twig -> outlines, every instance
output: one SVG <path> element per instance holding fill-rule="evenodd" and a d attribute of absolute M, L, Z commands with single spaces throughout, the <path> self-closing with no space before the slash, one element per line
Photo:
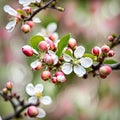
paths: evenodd
<path fill-rule="evenodd" d="M 29 18 L 24 19 L 24 21 L 27 21 L 32 20 L 33 17 L 40 11 L 46 8 L 55 1 L 57 0 L 51 0 L 44 5 L 45 6 L 40 7 L 33 12 Z"/>

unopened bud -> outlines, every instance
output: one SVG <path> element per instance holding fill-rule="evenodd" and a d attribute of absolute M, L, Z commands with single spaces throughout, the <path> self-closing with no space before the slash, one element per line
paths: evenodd
<path fill-rule="evenodd" d="M 12 82 L 8 82 L 6 83 L 6 87 L 8 90 L 12 90 L 13 86 L 13 83 Z"/>
<path fill-rule="evenodd" d="M 2 91 L 3 94 L 6 95 L 8 94 L 8 89 L 7 88 L 3 88 Z"/>
<path fill-rule="evenodd" d="M 28 107 L 27 112 L 28 116 L 31 117 L 36 117 L 38 115 L 39 111 L 37 108 L 38 107 L 33 106 L 29 106 L 31 107 Z"/>
<path fill-rule="evenodd" d="M 53 64 L 54 62 L 52 56 L 48 54 L 45 54 L 44 58 L 44 62 L 48 64 L 49 65 Z"/>
<path fill-rule="evenodd" d="M 76 47 L 77 43 L 77 42 L 74 38 L 70 38 L 68 44 L 68 46 L 72 49 L 74 49 Z"/>
<path fill-rule="evenodd" d="M 109 37 L 108 35 L 108 39 L 111 43 L 112 42 L 114 41 L 114 38 L 111 34 Z"/>
<path fill-rule="evenodd" d="M 99 71 L 100 75 L 106 76 L 110 74 L 112 70 L 113 69 L 109 66 L 106 65 L 102 66 L 99 68 Z"/>
<path fill-rule="evenodd" d="M 22 51 L 25 55 L 29 57 L 34 55 L 32 54 L 34 53 L 32 47 L 28 45 L 26 45 L 22 47 Z"/>
<path fill-rule="evenodd" d="M 54 50 L 55 49 L 55 45 L 53 41 L 48 39 L 45 41 L 47 42 L 49 46 L 49 50 Z"/>
<path fill-rule="evenodd" d="M 108 53 L 109 58 L 110 57 L 113 57 L 115 53 L 113 50 L 110 50 Z"/>
<path fill-rule="evenodd" d="M 31 32 L 30 31 L 31 29 L 29 25 L 28 24 L 24 24 L 23 26 L 22 24 L 21 30 L 25 33 Z"/>
<path fill-rule="evenodd" d="M 92 54 L 96 56 L 99 56 L 101 53 L 101 48 L 96 46 L 96 48 L 95 46 L 92 50 Z"/>
<path fill-rule="evenodd" d="M 66 82 L 66 77 L 63 75 L 58 75 L 57 77 L 57 81 L 62 83 Z"/>
<path fill-rule="evenodd" d="M 41 69 L 42 67 L 42 62 L 38 60 L 37 60 L 33 62 L 32 61 L 31 66 L 32 70 L 37 70 L 37 71 Z"/>
<path fill-rule="evenodd" d="M 101 48 L 102 52 L 104 53 L 108 53 L 110 51 L 110 47 L 107 45 L 103 45 Z"/>
<path fill-rule="evenodd" d="M 57 77 L 52 77 L 52 79 L 51 79 L 54 84 L 58 83 L 57 82 Z"/>
<path fill-rule="evenodd" d="M 40 42 L 39 42 L 38 46 L 39 50 L 46 51 L 47 51 L 49 46 L 47 42 L 46 41 L 42 41 Z"/>
<path fill-rule="evenodd" d="M 26 21 L 26 24 L 30 26 L 31 29 L 34 25 L 34 22 L 32 21 Z"/>
<path fill-rule="evenodd" d="M 44 71 L 43 71 L 41 75 L 41 77 L 44 81 L 48 81 L 46 80 L 50 79 L 51 75 L 50 71 L 46 71 L 48 70 Z"/>

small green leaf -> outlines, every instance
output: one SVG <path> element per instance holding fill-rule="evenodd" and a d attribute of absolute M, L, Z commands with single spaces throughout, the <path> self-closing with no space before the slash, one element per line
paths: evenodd
<path fill-rule="evenodd" d="M 84 57 L 88 57 L 94 60 L 96 59 L 96 55 L 95 57 L 94 55 L 89 53 L 86 53 L 82 56 Z"/>
<path fill-rule="evenodd" d="M 68 35 L 63 36 L 60 40 L 58 44 L 58 48 L 56 52 L 56 54 L 59 58 L 61 56 L 64 49 L 68 44 L 68 42 L 70 38 L 70 34 L 66 34 Z"/>
<path fill-rule="evenodd" d="M 65 50 L 65 52 L 64 53 L 72 57 L 73 56 L 71 52 L 69 50 Z"/>
<path fill-rule="evenodd" d="M 25 12 L 23 10 L 19 9 L 17 11 L 18 14 L 25 16 Z"/>
<path fill-rule="evenodd" d="M 29 42 L 30 42 L 30 44 L 34 49 L 39 50 L 38 47 L 39 42 L 44 40 L 44 37 L 39 35 L 36 35 L 32 37 Z"/>
<path fill-rule="evenodd" d="M 114 64 L 118 62 L 112 59 L 108 59 L 106 60 L 102 63 L 107 64 Z"/>

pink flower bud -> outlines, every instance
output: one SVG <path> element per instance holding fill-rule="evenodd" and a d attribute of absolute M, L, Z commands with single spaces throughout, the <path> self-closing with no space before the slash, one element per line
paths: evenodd
<path fill-rule="evenodd" d="M 53 64 L 54 62 L 52 56 L 48 54 L 45 54 L 44 58 L 44 62 L 48 64 L 49 65 Z"/>
<path fill-rule="evenodd" d="M 54 50 L 55 49 L 55 45 L 53 41 L 48 39 L 46 41 L 49 45 L 49 50 Z"/>
<path fill-rule="evenodd" d="M 28 14 L 30 14 L 32 11 L 31 7 L 27 7 L 29 6 L 23 8 L 23 10 Z"/>
<path fill-rule="evenodd" d="M 77 43 L 77 42 L 74 38 L 70 38 L 68 44 L 69 47 L 73 49 L 76 47 Z"/>
<path fill-rule="evenodd" d="M 50 40 L 55 41 L 56 37 L 57 36 L 51 35 L 49 37 Z"/>
<path fill-rule="evenodd" d="M 6 83 L 6 87 L 8 90 L 12 90 L 13 86 L 13 83 L 12 82 L 8 82 Z"/>
<path fill-rule="evenodd" d="M 55 73 L 55 77 L 57 77 L 59 75 L 63 75 L 65 74 L 61 71 L 59 71 Z"/>
<path fill-rule="evenodd" d="M 107 45 L 103 45 L 101 48 L 102 52 L 104 53 L 108 53 L 110 51 L 110 47 Z"/>
<path fill-rule="evenodd" d="M 113 57 L 115 53 L 113 50 L 110 50 L 108 53 L 109 58 L 110 57 Z"/>
<path fill-rule="evenodd" d="M 109 37 L 108 35 L 108 40 L 111 42 L 115 41 L 114 40 L 113 36 L 111 34 Z"/>
<path fill-rule="evenodd" d="M 106 76 L 110 74 L 112 70 L 110 66 L 104 65 L 105 66 L 101 66 L 99 69 L 100 76 L 101 75 Z"/>
<path fill-rule="evenodd" d="M 66 82 L 66 77 L 63 75 L 58 75 L 57 77 L 57 81 L 62 83 Z"/>
<path fill-rule="evenodd" d="M 48 81 L 46 80 L 50 79 L 51 75 L 50 71 L 46 71 L 48 70 L 44 71 L 41 73 L 41 77 L 44 81 Z"/>
<path fill-rule="evenodd" d="M 45 41 L 41 41 L 40 43 L 39 41 L 38 48 L 43 51 L 47 51 L 49 46 L 47 42 Z"/>
<path fill-rule="evenodd" d="M 32 21 L 26 21 L 26 24 L 30 26 L 31 29 L 34 25 L 34 22 Z"/>
<path fill-rule="evenodd" d="M 39 109 L 38 111 L 37 107 L 33 106 L 29 106 L 31 107 L 28 107 L 27 112 L 28 116 L 31 117 L 36 117 L 39 113 Z"/>
<path fill-rule="evenodd" d="M 96 56 L 99 56 L 101 53 L 101 48 L 96 46 L 96 48 L 95 46 L 92 50 L 92 54 Z"/>
<path fill-rule="evenodd" d="M 22 47 L 22 51 L 25 55 L 29 57 L 34 55 L 32 54 L 34 53 L 32 47 L 28 45 L 26 45 Z"/>
<path fill-rule="evenodd" d="M 32 70 L 37 70 L 37 71 L 41 69 L 42 67 L 42 62 L 38 60 L 33 62 L 32 61 L 31 66 Z"/>
<path fill-rule="evenodd" d="M 25 33 L 31 32 L 30 31 L 31 29 L 29 25 L 28 24 L 24 24 L 23 26 L 22 24 L 21 30 Z"/>
<path fill-rule="evenodd" d="M 54 84 L 58 83 L 57 82 L 57 77 L 52 77 L 52 79 L 51 79 Z"/>

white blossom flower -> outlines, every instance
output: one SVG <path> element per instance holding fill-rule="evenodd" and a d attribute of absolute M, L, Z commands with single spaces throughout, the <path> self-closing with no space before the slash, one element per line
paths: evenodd
<path fill-rule="evenodd" d="M 13 31 L 18 21 L 17 20 L 18 15 L 17 11 L 12 8 L 8 5 L 5 5 L 3 9 L 4 9 L 4 11 L 10 15 L 12 15 L 14 17 L 13 20 L 12 20 L 9 22 L 8 23 L 6 26 L 6 28 L 9 32 Z"/>
<path fill-rule="evenodd" d="M 66 54 L 63 55 L 64 60 L 66 61 L 62 66 L 62 71 L 66 74 L 70 74 L 73 70 L 75 72 L 77 76 L 82 77 L 83 77 L 84 74 L 86 74 L 86 69 L 84 68 L 89 68 L 93 63 L 92 59 L 88 57 L 83 57 L 83 56 L 85 52 L 85 48 L 82 46 L 78 46 L 74 52 L 74 57 L 72 57 Z"/>
<path fill-rule="evenodd" d="M 31 4 L 32 3 L 36 3 L 36 2 L 40 3 L 42 1 L 40 0 L 19 0 L 19 3 L 23 5 L 23 6 L 27 6 Z"/>
<path fill-rule="evenodd" d="M 55 32 L 57 28 L 57 24 L 53 22 L 53 23 L 48 24 L 47 28 L 45 29 L 46 28 L 42 28 L 40 33 L 37 34 L 40 35 L 41 35 L 45 37 L 50 37 L 51 34 L 53 36 L 55 40 L 54 41 L 58 40 L 58 36 L 59 37 L 57 32 Z"/>
<path fill-rule="evenodd" d="M 48 96 L 42 96 L 42 93 L 44 88 L 42 84 L 38 84 L 34 86 L 32 85 L 34 84 L 30 83 L 26 86 L 26 91 L 29 96 L 31 96 L 28 100 L 29 103 L 36 104 L 39 99 L 41 101 L 39 102 L 45 105 L 48 105 L 52 103 L 52 101 L 50 97 Z"/>

